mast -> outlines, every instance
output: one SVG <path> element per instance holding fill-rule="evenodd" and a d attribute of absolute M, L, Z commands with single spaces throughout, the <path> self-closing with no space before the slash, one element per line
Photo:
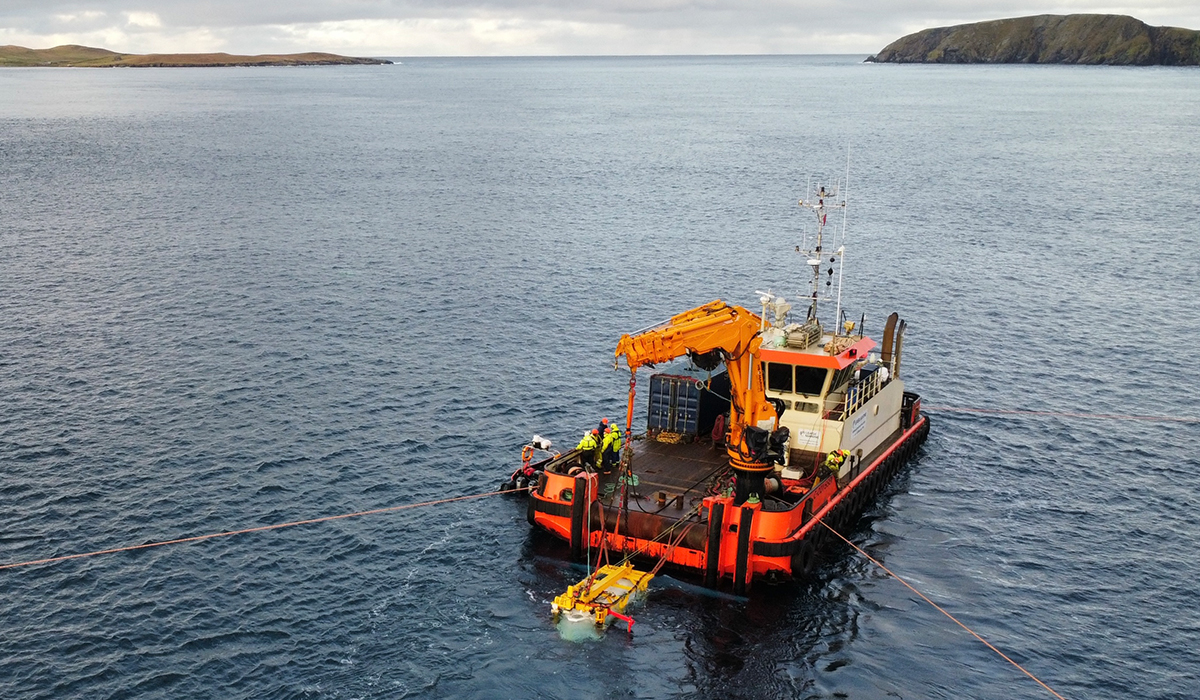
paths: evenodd
<path fill-rule="evenodd" d="M 842 215 L 842 224 L 841 239 L 837 250 L 838 264 L 838 278 L 837 305 L 835 315 L 835 325 L 840 322 L 841 314 L 842 285 L 844 265 L 844 248 L 846 232 L 849 171 L 849 147 L 847 147 L 847 156 L 846 173 L 843 184 L 846 195 L 841 199 Z M 849 334 L 849 327 L 845 330 Z M 860 335 L 863 330 L 860 328 Z"/>
<path fill-rule="evenodd" d="M 797 251 L 806 256 L 806 262 L 812 270 L 811 290 L 809 296 L 808 321 L 819 321 L 818 304 L 822 301 L 836 301 L 835 316 L 833 324 L 835 336 L 839 325 L 841 309 L 842 273 L 844 262 L 844 244 L 846 221 L 845 181 L 835 180 L 831 187 L 819 182 L 806 189 L 805 199 L 799 201 L 800 206 L 813 212 L 817 225 L 815 243 L 813 249 Z M 842 210 L 842 241 L 834 251 L 826 251 L 825 230 L 828 223 L 829 210 Z M 833 289 L 834 266 L 838 262 L 836 295 Z M 822 285 L 822 271 L 827 277 Z"/>

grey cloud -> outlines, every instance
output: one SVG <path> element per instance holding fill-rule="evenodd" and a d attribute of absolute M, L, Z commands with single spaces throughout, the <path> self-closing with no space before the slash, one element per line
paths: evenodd
<path fill-rule="evenodd" d="M 614 27 L 629 34 L 630 41 L 655 33 L 672 33 L 695 37 L 697 53 L 717 40 L 728 46 L 762 47 L 762 51 L 804 51 L 796 36 L 848 35 L 895 38 L 916 28 L 1045 12 L 1120 12 L 1137 16 L 1153 24 L 1189 25 L 1200 13 L 1188 0 L 1166 0 L 1129 9 L 1085 6 L 1071 0 L 1056 0 L 1059 5 L 1033 6 L 1022 0 L 989 0 L 985 2 L 942 0 L 919 2 L 912 0 L 849 0 L 835 3 L 819 0 L 577 0 L 565 3 L 542 0 L 296 0 L 286 3 L 248 3 L 243 0 L 156 0 L 5 0 L 0 10 L 0 28 L 40 35 L 59 35 L 127 25 L 127 12 L 155 13 L 165 32 L 202 28 L 227 36 L 249 36 L 256 27 L 265 38 L 273 25 L 300 25 L 351 20 L 472 19 L 509 19 L 531 22 L 557 21 Z M 876 50 L 882 46 L 865 46 L 863 51 Z"/>
<path fill-rule="evenodd" d="M 625 24 L 666 28 L 731 21 L 734 26 L 779 23 L 834 23 L 845 27 L 876 28 L 893 26 L 930 17 L 983 19 L 1053 11 L 1085 11 L 1076 4 L 1034 7 L 1024 2 L 915 2 L 896 0 L 889 2 L 854 1 L 834 3 L 811 0 L 583 0 L 565 3 L 528 0 L 300 0 L 284 3 L 248 3 L 243 0 L 211 0 L 205 3 L 182 0 L 114 0 L 70 1 L 7 0 L 0 12 L 0 23 L 6 26 L 55 23 L 54 15 L 102 11 L 112 19 L 122 18 L 127 11 L 156 13 L 165 25 L 180 27 L 222 27 L 368 19 L 457 18 L 481 15 Z"/>

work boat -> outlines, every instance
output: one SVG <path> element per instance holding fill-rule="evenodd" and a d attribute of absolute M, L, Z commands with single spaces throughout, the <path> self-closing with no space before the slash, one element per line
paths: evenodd
<path fill-rule="evenodd" d="M 569 542 L 572 558 L 600 563 L 610 558 L 651 562 L 695 573 L 706 586 L 744 594 L 755 581 L 801 577 L 812 570 L 832 529 L 851 524 L 925 439 L 930 426 L 917 394 L 907 391 L 900 376 L 905 323 L 894 312 L 885 320 L 881 344 L 862 333 L 862 322 L 847 321 L 841 307 L 841 279 L 845 250 L 845 203 L 840 182 L 830 187 L 812 186 L 800 206 L 816 215 L 815 231 L 797 248 L 813 278 L 802 318 L 785 299 L 760 291 L 761 314 L 717 300 L 679 314 L 658 325 L 620 338 L 615 351 L 618 367 L 630 370 L 629 406 L 624 418 L 625 436 L 631 435 L 638 370 L 687 357 L 705 377 L 661 373 L 650 375 L 646 432 L 623 441 L 619 462 L 598 459 L 592 451 L 553 452 L 549 441 L 539 437 L 524 448 L 522 463 L 505 487 L 528 492 L 527 521 Z M 829 213 L 841 211 L 841 239 L 836 247 L 826 244 Z M 829 327 L 820 320 L 819 306 L 836 302 L 834 321 Z"/>

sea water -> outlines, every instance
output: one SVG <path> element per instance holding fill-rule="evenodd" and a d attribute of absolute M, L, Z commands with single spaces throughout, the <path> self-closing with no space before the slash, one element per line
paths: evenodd
<path fill-rule="evenodd" d="M 489 491 L 512 470 L 534 432 L 566 448 L 601 417 L 623 414 L 628 378 L 611 367 L 617 337 L 717 297 L 756 308 L 756 288 L 796 297 L 807 271 L 795 250 L 807 221 L 795 203 L 812 177 L 850 177 L 844 309 L 876 336 L 892 310 L 908 320 L 901 375 L 932 416 L 931 438 L 848 536 L 1068 698 L 1189 698 L 1200 694 L 1197 614 L 1200 470 L 1197 423 L 938 412 L 938 406 L 1196 417 L 1200 392 L 1191 367 L 1200 321 L 1196 279 L 1200 266 L 1200 71 L 1171 68 L 867 65 L 858 57 L 410 59 L 386 68 L 0 69 L 0 562 L 15 562 Z M 811 580 L 756 588 L 747 599 L 654 585 L 634 628 L 585 645 L 563 642 L 548 614 L 549 601 L 578 578 L 561 543 L 528 528 L 521 500 L 504 496 L 0 572 L 6 607 L 0 645 L 0 696 L 18 698 L 772 697 L 1043 698 L 1046 692 L 847 547 L 832 548 Z"/>

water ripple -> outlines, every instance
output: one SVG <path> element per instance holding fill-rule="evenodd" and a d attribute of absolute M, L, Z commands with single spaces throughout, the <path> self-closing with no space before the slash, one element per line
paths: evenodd
<path fill-rule="evenodd" d="M 628 379 L 611 371 L 614 338 L 714 297 L 752 305 L 762 284 L 794 296 L 799 273 L 789 254 L 802 225 L 793 203 L 808 174 L 840 173 L 851 141 L 853 203 L 845 305 L 875 333 L 893 309 L 909 319 L 903 375 L 933 405 L 1193 416 L 1200 390 L 1168 352 L 1195 345 L 1199 145 L 1186 134 L 1199 108 L 1194 71 L 865 66 L 847 58 L 756 58 L 407 61 L 393 70 L 4 72 L 0 108 L 0 305 L 0 559 L 10 562 L 397 505 L 487 490 L 514 464 L 519 446 L 536 431 L 566 446 L 599 416 L 622 413 Z M 520 502 L 486 499 L 3 572 L 9 604 L 0 652 L 0 696 L 36 698 L 751 697 L 1044 697 L 1039 689 L 847 548 L 833 548 L 813 578 L 736 598 L 663 577 L 637 616 L 636 634 L 568 644 L 545 618 L 550 600 L 580 576 L 561 543 L 528 529 Z M 937 413 L 930 440 L 850 533 L 855 540 L 1072 698 L 1200 696 L 1195 638 L 1197 426 Z M 827 85 L 821 100 L 798 86 Z"/>

